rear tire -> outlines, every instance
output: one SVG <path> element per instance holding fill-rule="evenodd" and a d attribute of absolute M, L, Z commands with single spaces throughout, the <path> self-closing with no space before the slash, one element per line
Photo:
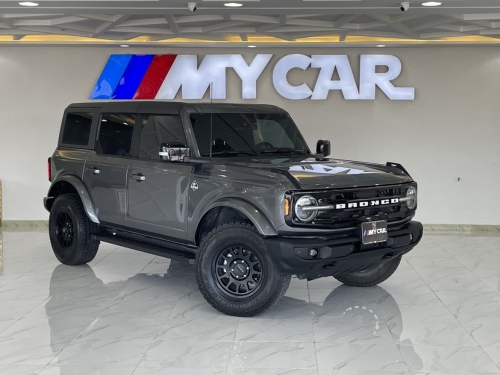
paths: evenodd
<path fill-rule="evenodd" d="M 396 271 L 401 261 L 402 255 L 387 262 L 381 264 L 375 268 L 360 272 L 353 273 L 334 276 L 334 278 L 346 285 L 356 287 L 369 287 L 374 286 L 388 279 Z"/>
<path fill-rule="evenodd" d="M 227 315 L 246 317 L 254 316 L 268 309 L 278 302 L 286 292 L 290 284 L 291 276 L 280 272 L 267 252 L 263 239 L 252 225 L 241 222 L 234 222 L 219 226 L 206 235 L 202 240 L 196 260 L 196 277 L 199 288 L 204 297 L 214 308 Z"/>
<path fill-rule="evenodd" d="M 98 226 L 89 220 L 83 208 L 81 201 L 77 194 L 63 194 L 56 198 L 50 212 L 49 225 L 49 235 L 51 244 L 55 255 L 60 262 L 67 265 L 78 265 L 85 264 L 93 260 L 98 250 L 99 244 L 98 240 L 93 239 L 92 235 L 98 232 Z"/>

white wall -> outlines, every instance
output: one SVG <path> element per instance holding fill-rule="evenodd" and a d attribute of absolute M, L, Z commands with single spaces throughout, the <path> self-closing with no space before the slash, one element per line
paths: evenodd
<path fill-rule="evenodd" d="M 500 207 L 500 73 L 500 50 L 496 47 L 421 47 L 417 48 L 355 49 L 276 49 L 263 51 L 276 54 L 259 80 L 257 102 L 275 104 L 289 110 L 313 149 L 318 138 L 332 140 L 333 157 L 380 162 L 392 161 L 402 163 L 419 183 L 419 219 L 425 223 L 444 224 L 500 224 L 497 212 Z M 69 103 L 87 100 L 110 53 L 182 53 L 186 54 L 225 53 L 242 53 L 249 58 L 260 51 L 218 49 L 135 49 L 44 47 L 0 47 L 0 178 L 3 182 L 4 196 L 4 220 L 44 220 L 48 217 L 41 202 L 49 186 L 46 176 L 46 160 L 55 149 L 63 110 Z M 290 101 L 279 96 L 273 88 L 270 73 L 279 56 L 290 53 L 317 54 L 348 54 L 355 71 L 361 53 L 385 53 L 397 55 L 403 61 L 403 74 L 394 82 L 400 86 L 416 86 L 416 100 L 412 102 L 391 102 L 379 91 L 375 101 L 345 101 L 339 92 L 331 93 L 327 101 Z M 230 71 L 228 81 L 228 97 L 230 101 L 239 102 L 241 84 L 234 73 Z M 318 71 L 305 72 L 292 71 L 290 82 L 314 82 Z"/>

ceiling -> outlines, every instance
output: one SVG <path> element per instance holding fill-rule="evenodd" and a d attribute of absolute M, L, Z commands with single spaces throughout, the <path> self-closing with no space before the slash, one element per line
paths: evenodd
<path fill-rule="evenodd" d="M 438 7 L 422 7 L 422 1 L 410 1 L 410 9 L 404 13 L 400 9 L 400 0 L 320 0 L 201 0 L 197 2 L 197 12 L 188 11 L 187 1 L 177 0 L 136 1 L 126 0 L 90 1 L 38 0 L 39 7 L 21 7 L 17 1 L 0 0 L 0 43 L 5 44 L 118 44 L 122 43 L 133 44 L 161 43 L 187 45 L 233 45 L 250 44 L 271 46 L 279 43 L 289 45 L 318 43 L 332 45 L 342 45 L 384 43 L 398 45 L 423 43 L 428 44 L 485 44 L 500 43 L 500 0 L 440 0 L 443 4 Z M 237 1 L 244 5 L 235 9 L 223 5 L 229 1 Z"/>

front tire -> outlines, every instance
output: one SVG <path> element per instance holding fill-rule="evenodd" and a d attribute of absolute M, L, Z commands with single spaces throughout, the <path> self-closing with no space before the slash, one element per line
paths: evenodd
<path fill-rule="evenodd" d="M 348 274 L 334 276 L 334 278 L 346 285 L 356 287 L 369 287 L 374 286 L 388 279 L 396 271 L 401 261 L 402 255 L 387 262 L 381 264 L 374 268 L 365 271 Z"/>
<path fill-rule="evenodd" d="M 85 264 L 93 260 L 98 250 L 99 244 L 98 240 L 93 239 L 92 235 L 97 232 L 97 226 L 88 219 L 78 195 L 74 194 L 64 194 L 57 197 L 50 211 L 49 226 L 49 235 L 51 244 L 55 255 L 60 262 L 67 265 L 78 265 Z"/>
<path fill-rule="evenodd" d="M 278 302 L 286 292 L 290 283 L 291 275 L 281 273 L 277 268 L 267 252 L 263 239 L 252 225 L 240 222 L 235 222 L 222 225 L 213 230 L 202 240 L 196 261 L 196 277 L 199 288 L 204 297 L 214 308 L 227 315 L 246 317 L 254 316 L 268 309 Z"/>

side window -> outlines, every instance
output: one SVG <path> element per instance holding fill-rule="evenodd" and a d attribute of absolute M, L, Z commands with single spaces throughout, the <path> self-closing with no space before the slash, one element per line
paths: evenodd
<path fill-rule="evenodd" d="M 98 139 L 96 147 L 99 153 L 110 155 L 123 156 L 127 157 L 130 156 L 132 139 L 135 122 L 135 115 L 117 114 L 106 114 L 101 116 L 101 120 Z"/>
<path fill-rule="evenodd" d="M 67 113 L 64 128 L 62 139 L 62 143 L 65 144 L 79 146 L 87 146 L 89 142 L 91 126 L 93 117 L 93 113 Z"/>
<path fill-rule="evenodd" d="M 162 143 L 169 144 L 179 144 L 186 145 L 186 139 L 181 119 L 179 115 L 142 115 L 141 131 L 139 153 L 139 158 L 146 159 L 160 160 L 159 154 Z"/>

